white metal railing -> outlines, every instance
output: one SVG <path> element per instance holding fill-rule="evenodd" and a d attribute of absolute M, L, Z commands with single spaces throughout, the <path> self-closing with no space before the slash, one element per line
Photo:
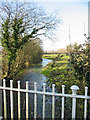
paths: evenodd
<path fill-rule="evenodd" d="M 65 85 L 62 85 L 62 93 L 55 93 L 55 84 L 52 84 L 52 92 L 46 92 L 45 86 L 47 85 L 44 82 L 43 85 L 43 91 L 37 91 L 37 84 L 35 81 L 34 86 L 34 90 L 29 90 L 28 87 L 28 82 L 26 82 L 26 89 L 20 89 L 20 81 L 18 81 L 18 88 L 13 88 L 13 80 L 10 80 L 10 87 L 6 87 L 6 81 L 4 78 L 3 82 L 3 86 L 0 86 L 0 89 L 3 90 L 4 104 L 4 118 L 7 118 L 7 110 L 6 101 L 7 103 L 6 98 L 6 90 L 9 90 L 10 92 L 10 96 L 11 112 L 11 118 L 13 118 L 13 91 L 17 91 L 18 93 L 18 119 L 22 118 L 21 117 L 20 112 L 21 107 L 20 106 L 20 93 L 22 92 L 26 93 L 26 117 L 27 119 L 29 115 L 28 114 L 28 95 L 29 93 L 33 93 L 34 95 L 34 118 L 37 118 L 37 94 L 39 94 L 43 95 L 43 118 L 45 118 L 45 95 L 49 95 L 52 96 L 52 118 L 55 118 L 55 96 L 59 96 L 62 97 L 62 109 L 61 118 L 64 118 L 64 101 L 65 97 L 69 97 L 72 98 L 72 118 L 75 118 L 76 114 L 76 100 L 77 98 L 81 98 L 85 99 L 84 108 L 84 117 L 86 120 L 87 116 L 87 100 L 90 99 L 90 96 L 87 96 L 88 88 L 89 87 L 85 87 L 85 95 L 78 95 L 76 94 L 78 89 L 79 89 L 79 87 L 75 85 L 71 86 L 72 94 L 65 94 Z"/>

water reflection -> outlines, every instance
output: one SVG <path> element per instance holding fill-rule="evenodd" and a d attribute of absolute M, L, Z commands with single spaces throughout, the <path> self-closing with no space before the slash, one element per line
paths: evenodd
<path fill-rule="evenodd" d="M 20 79 L 21 83 L 20 81 L 20 87 L 25 89 L 26 87 L 26 86 L 25 82 L 28 81 L 29 85 L 29 89 L 32 90 L 34 89 L 34 82 L 37 82 L 37 90 L 43 90 L 42 85 L 43 87 L 43 83 L 45 83 L 47 79 L 44 75 L 41 74 L 41 71 L 42 67 L 46 66 L 48 63 L 52 61 L 53 60 L 43 59 L 42 63 L 38 65 L 33 66 L 27 69 Z M 26 99 L 25 101 L 26 94 L 24 93 L 20 93 L 20 98 L 21 104 L 20 102 L 21 110 L 21 119 L 24 119 L 26 116 L 25 109 L 26 111 Z M 38 118 L 42 118 L 42 114 L 43 100 L 43 96 L 41 95 L 37 95 L 37 116 Z M 34 114 L 34 96 L 33 94 L 29 94 L 29 118 L 33 118 Z M 17 92 L 13 92 L 14 102 L 14 116 L 15 120 L 18 119 L 18 96 Z M 47 117 L 51 118 L 50 117 L 51 107 L 50 108 L 51 104 L 50 100 L 51 98 L 47 96 L 46 99 L 46 104 L 47 102 L 46 107 L 47 107 L 46 111 Z M 7 93 L 7 101 L 8 99 L 7 105 L 8 109 L 7 112 L 7 116 L 9 120 L 10 118 L 10 95 L 8 90 Z M 14 81 L 14 87 L 17 87 L 15 88 L 19 87 L 17 85 L 17 81 Z"/>
<path fill-rule="evenodd" d="M 42 74 L 41 75 L 41 71 L 42 67 L 46 66 L 48 63 L 52 61 L 53 60 L 43 59 L 42 63 L 40 65 L 36 66 L 36 65 L 31 68 L 31 67 L 26 70 L 25 74 L 21 77 L 20 82 L 21 80 L 21 88 L 25 88 L 25 84 L 24 84 L 27 80 L 29 84 L 29 89 L 32 90 L 34 89 L 34 82 L 37 82 L 37 90 L 41 90 L 42 92 L 43 88 L 43 83 L 46 83 L 47 78 Z M 43 96 L 41 95 L 37 95 L 37 116 L 38 118 L 42 118 L 43 100 Z M 33 94 L 29 94 L 29 118 L 33 118 L 34 114 L 34 96 Z M 25 98 L 25 94 L 23 92 L 21 95 L 21 102 L 22 100 L 21 104 L 22 108 L 21 115 L 22 113 L 22 118 L 25 118 L 25 106 L 26 102 L 24 98 Z M 47 95 L 46 100 L 47 103 L 46 106 L 48 109 L 46 111 L 47 117 L 50 118 L 51 106 L 50 108 L 51 102 L 47 100 L 51 100 L 50 99 Z"/>
<path fill-rule="evenodd" d="M 41 71 L 42 67 L 46 66 L 48 63 L 52 61 L 53 60 L 43 59 L 42 63 L 39 65 L 38 66 L 36 65 L 31 68 L 28 68 L 25 73 L 21 78 L 20 80 L 21 82 L 21 87 L 25 87 L 25 84 L 22 84 L 26 82 L 24 81 L 28 81 L 29 83 L 29 89 L 33 89 L 34 85 L 34 82 L 37 82 L 37 88 L 38 90 L 42 90 L 42 86 L 45 81 L 46 83 L 47 78 L 42 74 L 41 75 Z"/>

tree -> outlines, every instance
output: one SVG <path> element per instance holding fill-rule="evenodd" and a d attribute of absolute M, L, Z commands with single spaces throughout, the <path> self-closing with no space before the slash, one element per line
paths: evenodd
<path fill-rule="evenodd" d="M 83 45 L 79 44 L 81 45 L 74 44 L 70 55 L 70 62 L 73 66 L 75 70 L 75 71 L 79 77 L 79 79 L 83 81 L 83 82 L 84 87 L 87 83 L 89 87 L 90 85 L 90 80 L 89 82 L 90 74 L 90 58 L 89 60 L 90 52 L 90 45 L 89 38 L 87 38 L 87 39 Z M 89 89 L 90 91 L 90 88 Z"/>
<path fill-rule="evenodd" d="M 36 38 L 38 36 L 43 35 L 47 36 L 50 31 L 55 29 L 57 23 L 60 22 L 55 15 L 55 14 L 48 16 L 47 15 L 43 10 L 34 3 L 30 3 L 12 2 L 2 2 L 1 5 L 0 9 L 1 15 L 0 14 L 1 22 L 1 43 L 2 45 L 8 53 L 8 58 L 7 56 L 8 62 L 8 71 L 7 75 L 8 77 L 11 71 L 10 68 L 12 64 L 12 62 L 16 60 L 17 52 L 28 40 L 31 40 L 31 38 Z"/>

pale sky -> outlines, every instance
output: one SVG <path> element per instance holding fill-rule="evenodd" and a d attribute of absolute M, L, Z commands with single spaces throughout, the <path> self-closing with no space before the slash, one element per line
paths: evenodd
<path fill-rule="evenodd" d="M 38 2 L 88 2 L 90 0 L 17 0 L 19 1 L 23 2 L 21 1 L 28 2 L 30 1 L 31 3 L 31 1 Z M 9 1 L 14 1 L 12 0 L 6 0 Z M 5 0 L 0 0 L 3 1 L 7 1 Z"/>
<path fill-rule="evenodd" d="M 43 43 L 43 48 L 45 51 L 48 50 L 57 50 L 61 48 L 66 48 L 66 46 L 70 44 L 69 33 L 69 27 L 70 25 L 70 30 L 71 42 L 73 45 L 76 41 L 78 44 L 83 43 L 84 43 L 85 39 L 84 35 L 84 31 L 87 35 L 88 33 L 88 4 L 89 0 L 17 0 L 20 1 L 31 2 L 31 1 L 39 3 L 46 11 L 47 13 L 48 14 L 52 12 L 58 10 L 56 9 L 60 9 L 60 11 L 59 16 L 60 16 L 62 21 L 61 24 L 58 25 L 56 33 L 57 37 L 57 40 L 55 41 L 54 42 L 48 39 L 45 39 Z M 11 1 L 13 0 L 9 0 L 7 1 Z M 2 0 L 4 1 L 6 0 Z"/>
<path fill-rule="evenodd" d="M 66 46 L 70 44 L 69 33 L 69 27 L 70 25 L 70 30 L 71 42 L 73 45 L 76 41 L 78 44 L 83 43 L 84 43 L 85 39 L 84 35 L 84 31 L 87 35 L 88 31 L 88 2 L 62 2 L 64 3 L 60 2 L 51 2 L 49 3 L 44 3 L 43 5 L 47 10 L 47 12 L 53 11 L 60 8 L 60 14 L 62 22 L 58 27 L 57 30 L 57 35 L 58 39 L 54 42 L 47 39 L 45 40 L 43 46 L 45 51 L 46 50 L 58 50 L 60 48 L 66 48 Z"/>

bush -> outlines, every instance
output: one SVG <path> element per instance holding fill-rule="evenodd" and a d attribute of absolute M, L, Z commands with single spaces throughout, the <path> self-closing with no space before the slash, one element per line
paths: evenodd
<path fill-rule="evenodd" d="M 15 77 L 20 71 L 21 70 L 28 67 L 29 66 L 34 63 L 34 64 L 40 62 L 41 62 L 41 58 L 42 58 L 43 51 L 40 44 L 40 40 L 39 42 L 37 39 L 32 41 L 31 40 L 26 43 L 25 44 L 25 45 L 20 48 L 17 52 L 16 54 L 16 58 L 15 62 L 13 59 L 12 64 L 10 68 L 11 72 L 9 76 L 8 77 L 10 79 L 14 79 Z M 4 48 L 2 54 L 2 60 L 3 58 L 2 62 L 3 66 L 2 64 L 3 78 L 7 77 L 8 68 L 8 58 L 7 60 L 8 54 L 7 52 Z"/>

